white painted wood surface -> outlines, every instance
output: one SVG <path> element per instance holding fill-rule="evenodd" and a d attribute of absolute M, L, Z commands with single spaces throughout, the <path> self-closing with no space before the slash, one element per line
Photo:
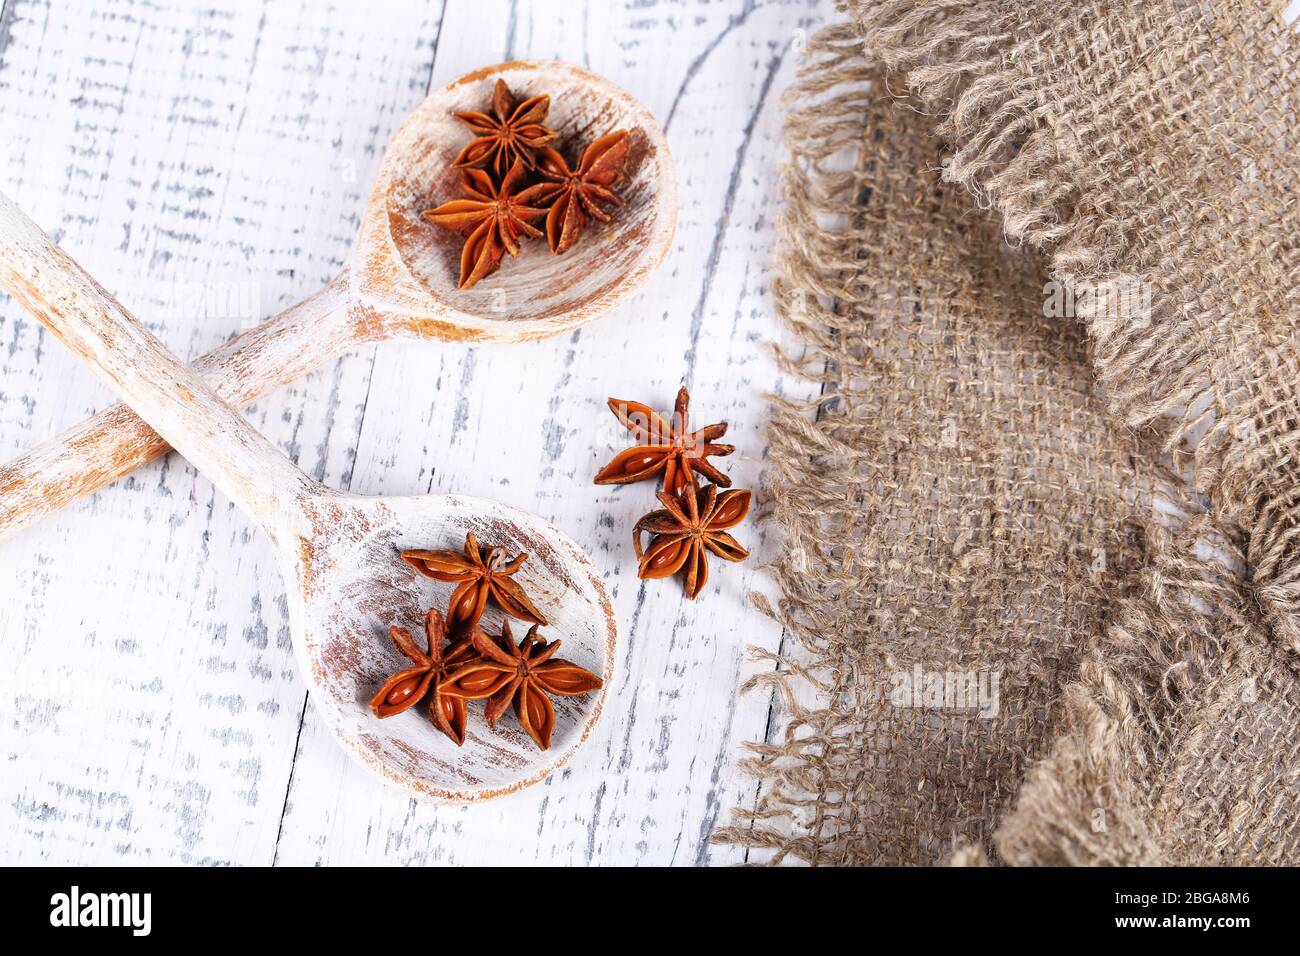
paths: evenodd
<path fill-rule="evenodd" d="M 677 237 L 668 260 L 644 290 L 609 315 L 560 339 L 501 347 L 395 343 L 365 349 L 257 403 L 249 420 L 328 486 L 370 494 L 456 493 L 494 497 L 555 523 L 593 554 L 616 603 L 621 652 L 600 725 L 569 766 L 537 788 L 468 808 L 427 805 L 385 786 L 348 760 L 308 704 L 288 636 L 285 594 L 272 548 L 243 514 L 174 454 L 3 543 L 0 564 L 0 862 L 312 864 L 560 863 L 680 864 L 740 862 L 743 853 L 706 842 L 714 825 L 755 792 L 730 766 L 742 741 L 766 736 L 772 701 L 735 695 L 750 643 L 777 649 L 781 631 L 747 604 L 746 592 L 767 586 L 758 567 L 770 543 L 755 521 L 736 531 L 758 560 L 719 569 L 699 602 L 687 601 L 676 584 L 637 581 L 630 526 L 654 504 L 651 486 L 593 487 L 589 479 L 625 440 L 603 401 L 611 394 L 668 408 L 679 383 L 690 385 L 699 422 L 729 419 L 738 454 L 725 464 L 738 487 L 758 487 L 768 391 L 789 391 L 763 346 L 778 333 L 767 295 L 782 107 L 801 39 L 832 13 L 826 0 L 757 3 L 450 0 L 446 3 L 130 2 L 0 0 L 0 186 L 181 355 L 195 356 L 325 284 L 344 263 L 385 144 L 401 117 L 433 87 L 483 65 L 514 58 L 565 58 L 612 79 L 642 101 L 665 127 L 683 191 Z M 111 403 L 107 390 L 15 303 L 0 299 L 0 457 L 9 458 Z"/>

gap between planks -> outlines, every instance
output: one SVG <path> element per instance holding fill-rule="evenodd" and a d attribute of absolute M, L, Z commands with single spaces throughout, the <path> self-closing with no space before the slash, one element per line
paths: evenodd
<path fill-rule="evenodd" d="M 4 67 L 4 53 L 8 45 L 10 36 L 10 30 L 18 0 L 0 0 L 0 72 Z"/>

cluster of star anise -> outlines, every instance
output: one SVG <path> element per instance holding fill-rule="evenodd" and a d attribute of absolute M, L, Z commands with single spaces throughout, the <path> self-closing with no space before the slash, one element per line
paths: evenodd
<path fill-rule="evenodd" d="M 447 550 L 409 550 L 401 553 L 402 559 L 428 578 L 458 584 L 450 597 L 445 617 L 437 608 L 429 609 L 424 620 L 428 651 L 421 650 L 407 628 L 389 628 L 395 645 L 414 665 L 390 676 L 369 703 L 374 714 L 381 719 L 398 714 L 427 698 L 430 717 L 438 728 L 459 746 L 465 741 L 469 701 L 486 699 L 485 718 L 494 727 L 511 704 L 522 727 L 543 751 L 549 748 L 555 723 L 555 710 L 548 696 L 578 696 L 602 687 L 601 679 L 583 668 L 553 656 L 562 643 L 538 637 L 538 627 L 547 623 L 521 586 L 511 578 L 528 556 L 523 553 L 507 561 L 503 549 L 480 545 L 473 533 L 468 534 L 463 553 Z M 505 614 L 533 625 L 518 646 L 506 621 L 499 637 L 488 637 L 478 626 L 489 601 L 497 605 Z"/>
<path fill-rule="evenodd" d="M 544 125 L 549 111 L 550 96 L 541 94 L 518 103 L 504 81 L 498 78 L 489 112 L 459 112 L 455 114 L 476 136 L 452 163 L 461 170 L 465 196 L 421 213 L 426 220 L 465 235 L 457 287 L 469 288 L 498 269 L 506 253 L 518 257 L 522 240 L 544 235 L 534 224 L 545 216 L 545 235 L 553 254 L 563 254 L 577 241 L 590 218 L 610 222 L 609 207 L 624 205 L 613 188 L 622 178 L 631 140 L 627 130 L 618 130 L 600 137 L 585 148 L 576 167 L 571 168 L 563 155 L 552 146 L 559 134 Z"/>
<path fill-rule="evenodd" d="M 731 455 L 735 446 L 715 442 L 727 432 L 727 422 L 712 424 L 691 433 L 688 427 L 689 392 L 684 386 L 677 395 L 672 425 L 644 404 L 609 398 L 608 406 L 633 435 L 638 443 L 618 454 L 593 480 L 598 484 L 624 484 L 649 479 L 663 479 L 657 498 L 664 507 L 642 517 L 633 528 L 633 544 L 639 563 L 638 576 L 642 579 L 658 579 L 680 574 L 688 597 L 694 600 L 707 582 L 709 554 L 736 563 L 749 554 L 727 531 L 742 522 L 751 507 L 752 495 L 749 490 L 730 490 L 719 493 L 719 487 L 729 488 L 732 480 L 708 462 L 708 457 Z M 696 473 L 709 480 L 702 487 Z M 644 535 L 650 535 L 649 543 L 643 546 Z"/>

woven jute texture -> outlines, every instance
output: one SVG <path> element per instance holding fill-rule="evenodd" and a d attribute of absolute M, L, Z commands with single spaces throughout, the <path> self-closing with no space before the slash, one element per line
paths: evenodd
<path fill-rule="evenodd" d="M 748 687 L 773 691 L 778 716 L 768 740 L 750 744 L 743 764 L 759 778 L 759 803 L 716 834 L 764 863 L 1300 863 L 1300 585 L 1297 581 L 1300 492 L 1300 203 L 1297 38 L 1270 3 L 848 1 L 844 23 L 814 38 L 790 99 L 785 204 L 774 301 L 793 334 L 781 360 L 822 388 L 813 405 L 774 401 L 767 497 L 785 542 L 775 566 L 784 644 Z"/>

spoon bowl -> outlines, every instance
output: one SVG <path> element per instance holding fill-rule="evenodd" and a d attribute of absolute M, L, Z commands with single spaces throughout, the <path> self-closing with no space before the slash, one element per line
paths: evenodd
<path fill-rule="evenodd" d="M 461 804 L 509 793 L 542 779 L 570 758 L 595 724 L 613 676 L 616 637 L 612 606 L 597 572 L 579 546 L 555 528 L 529 513 L 482 499 L 457 496 L 384 497 L 326 494 L 308 505 L 310 535 L 286 541 L 285 565 L 295 567 L 297 587 L 290 586 L 289 614 L 301 671 L 308 678 L 317 710 L 348 752 L 383 777 L 421 796 Z M 369 701 L 388 676 L 410 665 L 387 637 L 390 625 L 406 626 L 423 647 L 423 614 L 431 605 L 445 609 L 454 585 L 432 582 L 398 559 L 399 551 L 432 547 L 458 549 L 470 531 L 483 543 L 530 555 L 515 577 L 550 622 L 538 634 L 563 641 L 561 655 L 601 676 L 606 688 L 581 697 L 555 698 L 556 722 L 550 749 L 541 752 L 509 713 L 492 729 L 482 718 L 483 702 L 471 702 L 466 741 L 460 748 L 433 725 L 423 704 L 381 721 L 370 712 Z M 505 616 L 490 604 L 481 625 L 488 634 L 498 634 Z M 529 625 L 513 621 L 516 641 Z"/>
<path fill-rule="evenodd" d="M 409 115 L 389 144 L 355 249 L 353 298 L 389 317 L 397 334 L 516 341 L 553 335 L 590 320 L 644 282 L 663 259 L 675 228 L 677 196 L 667 145 L 656 121 L 636 100 L 616 85 L 574 65 L 561 62 L 509 62 L 469 74 L 428 97 Z M 575 168 L 586 143 L 621 128 L 630 131 L 630 146 L 623 180 L 616 188 L 625 205 L 616 208 L 611 224 L 591 220 L 581 239 L 563 255 L 552 255 L 544 239 L 525 242 L 519 257 L 507 257 L 499 270 L 469 289 L 456 288 L 463 237 L 424 221 L 420 212 L 461 196 L 462 173 L 451 164 L 471 134 L 454 113 L 484 110 L 498 79 L 505 81 L 518 101 L 547 92 L 551 98 L 547 125 L 561 134 L 554 145 Z"/>

